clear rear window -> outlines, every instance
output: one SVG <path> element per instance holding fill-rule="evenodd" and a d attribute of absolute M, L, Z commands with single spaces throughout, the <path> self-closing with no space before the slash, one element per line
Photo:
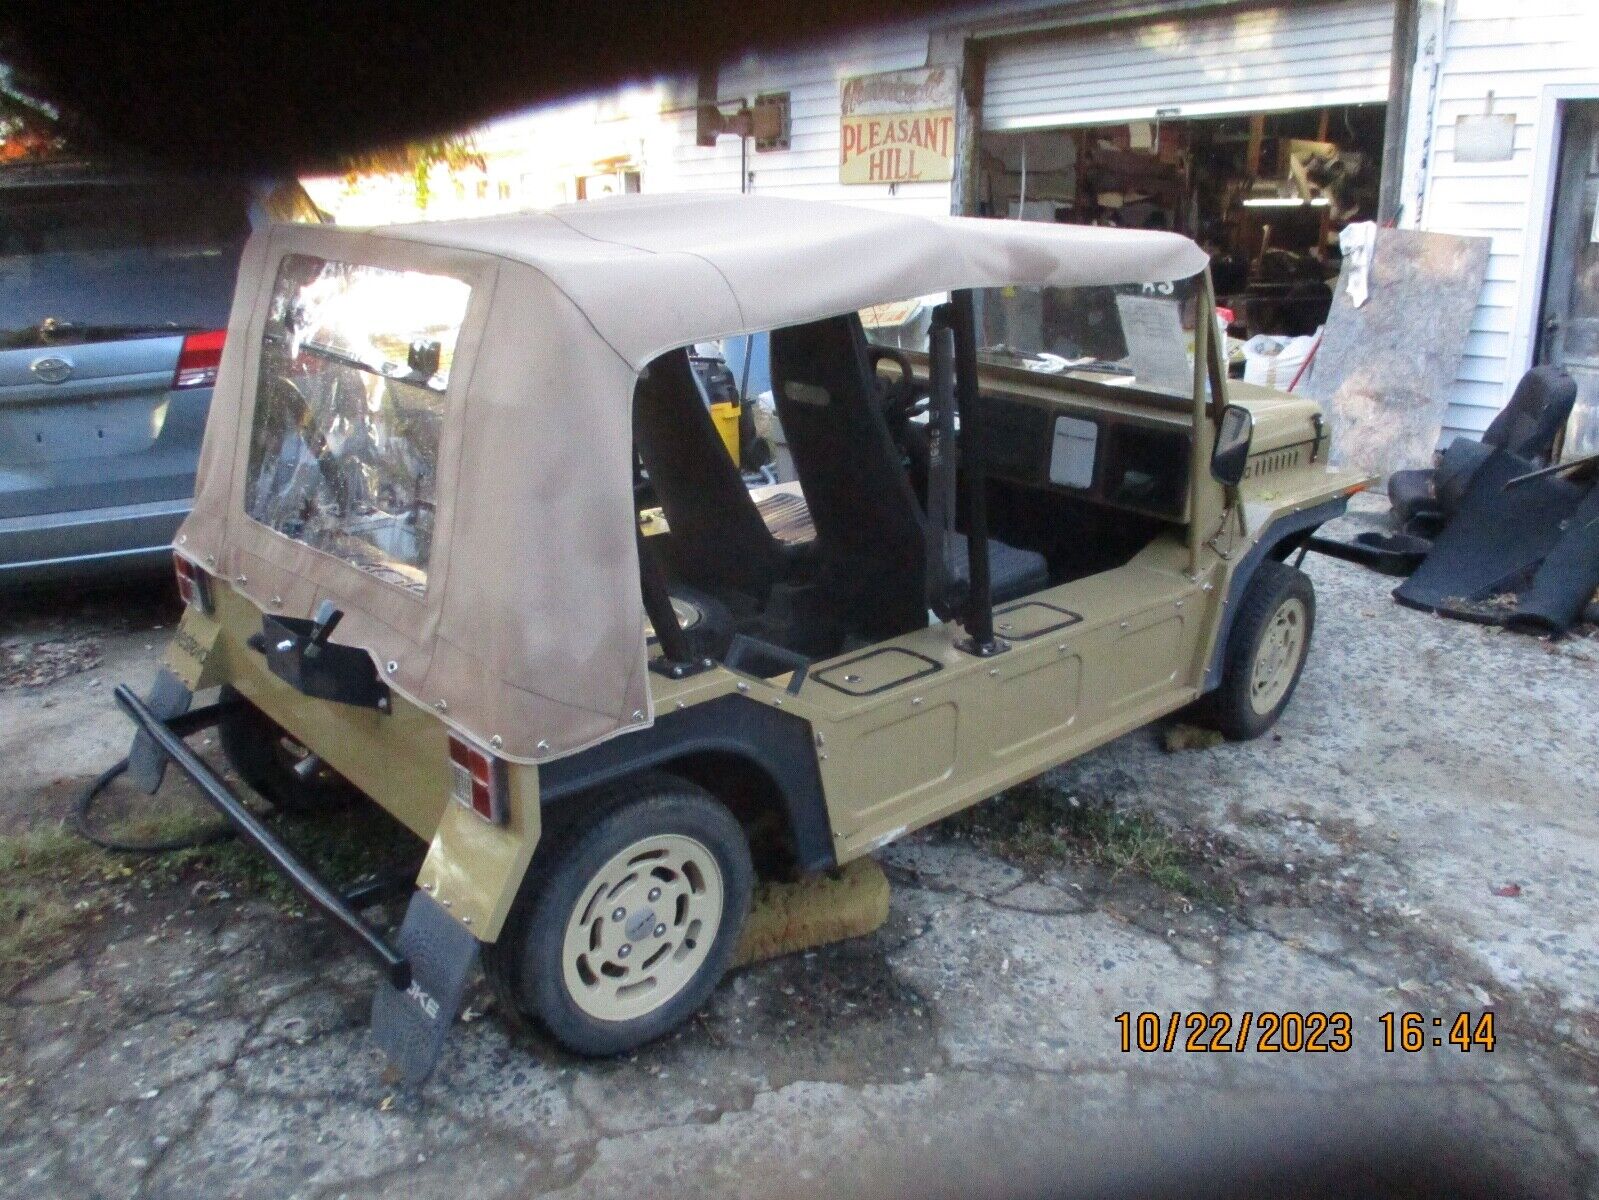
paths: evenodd
<path fill-rule="evenodd" d="M 0 350 L 153 336 L 225 327 L 241 249 L 249 233 L 250 189 L 234 180 L 188 180 L 0 186 Z"/>
<path fill-rule="evenodd" d="M 262 345 L 245 496 L 247 515 L 279 533 L 339 558 L 418 595 L 425 591 L 435 518 L 438 457 L 451 367 L 471 287 L 455 277 L 287 255 L 277 274 Z"/>

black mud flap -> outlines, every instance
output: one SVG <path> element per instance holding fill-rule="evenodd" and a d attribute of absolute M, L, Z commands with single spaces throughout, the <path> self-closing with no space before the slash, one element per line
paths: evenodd
<path fill-rule="evenodd" d="M 128 755 L 127 779 L 148 794 L 155 794 L 162 782 L 170 759 L 166 752 L 159 747 L 152 736 L 141 727 L 137 731 Z M 144 704 L 154 717 L 164 722 L 189 712 L 194 693 L 169 669 L 163 666 L 159 671 Z"/>
<path fill-rule="evenodd" d="M 372 1029 L 377 1044 L 384 1050 L 406 1084 L 414 1086 L 424 1082 L 438 1061 L 445 1039 L 462 1004 L 468 979 L 479 955 L 479 940 L 426 892 L 414 892 L 396 942 L 412 970 L 409 986 L 403 990 L 390 983 L 381 984 L 373 1002 Z"/>

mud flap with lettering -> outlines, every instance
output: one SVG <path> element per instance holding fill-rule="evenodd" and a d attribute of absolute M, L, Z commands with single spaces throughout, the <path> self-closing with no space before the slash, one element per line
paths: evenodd
<path fill-rule="evenodd" d="M 408 988 L 403 990 L 388 983 L 381 984 L 373 1002 L 372 1023 L 374 1037 L 407 1084 L 416 1085 L 424 1081 L 434 1068 L 446 1037 L 462 1003 L 467 983 L 480 949 L 477 939 L 426 892 L 414 892 L 396 943 L 410 965 L 412 978 Z"/>
<path fill-rule="evenodd" d="M 153 794 L 160 788 L 169 760 L 168 755 L 158 747 L 152 737 L 141 728 L 136 734 L 128 755 L 127 779 L 147 794 Z M 164 666 L 159 671 L 144 703 L 159 720 L 168 721 L 189 711 L 194 694 L 170 668 Z"/>

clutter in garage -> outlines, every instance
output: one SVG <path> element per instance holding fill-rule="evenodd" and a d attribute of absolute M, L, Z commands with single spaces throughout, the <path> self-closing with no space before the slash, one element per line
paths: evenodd
<path fill-rule="evenodd" d="M 1386 107 L 1380 103 L 1203 118 L 983 134 L 978 209 L 986 215 L 1041 221 L 1173 230 L 1196 239 L 1210 254 L 1217 299 L 1227 325 L 1232 374 L 1281 389 L 1298 380 L 1317 332 L 1326 320 L 1342 259 L 1338 236 L 1347 225 L 1375 219 Z"/>

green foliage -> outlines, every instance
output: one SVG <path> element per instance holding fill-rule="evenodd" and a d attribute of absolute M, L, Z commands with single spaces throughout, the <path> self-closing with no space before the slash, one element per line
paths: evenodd
<path fill-rule="evenodd" d="M 952 836 L 978 843 L 1006 858 L 1036 869 L 1064 861 L 1088 862 L 1111 870 L 1142 875 L 1161 887 L 1186 896 L 1210 898 L 1211 888 L 1190 872 L 1190 857 L 1161 823 L 1143 814 L 1120 810 L 1111 804 L 1082 799 L 1035 779 L 946 819 L 941 827 Z"/>
<path fill-rule="evenodd" d="M 430 198 L 430 179 L 433 168 L 440 165 L 452 172 L 474 167 L 481 169 L 485 162 L 470 135 L 450 135 L 442 137 L 406 143 L 400 146 L 372 151 L 352 156 L 345 161 L 346 178 L 353 182 L 358 176 L 373 174 L 408 175 L 412 179 L 418 209 L 425 209 Z"/>
<path fill-rule="evenodd" d="M 254 849 L 235 839 L 147 857 L 107 853 L 58 824 L 0 839 L 0 996 L 20 981 L 67 957 L 88 927 L 138 896 L 180 887 L 198 903 L 220 903 L 248 897 L 266 901 L 288 916 L 306 915 L 304 898 Z M 267 814 L 265 821 L 326 879 L 341 885 L 386 869 L 412 870 L 418 863 L 421 847 L 413 836 L 374 804 L 359 804 L 312 818 Z M 113 836 L 130 842 L 193 838 L 215 828 L 215 819 L 188 811 L 159 811 L 117 824 Z"/>
<path fill-rule="evenodd" d="M 65 935 L 103 912 L 111 893 L 103 885 L 124 873 L 125 868 L 63 827 L 49 826 L 17 836 L 0 838 L 0 992 L 59 954 Z"/>

